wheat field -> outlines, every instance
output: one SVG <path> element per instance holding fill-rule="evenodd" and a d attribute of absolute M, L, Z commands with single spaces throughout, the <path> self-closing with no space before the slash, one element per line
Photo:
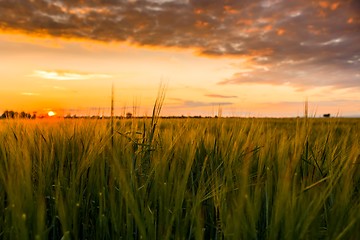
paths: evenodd
<path fill-rule="evenodd" d="M 360 239 L 360 120 L 335 118 L 325 119 L 305 118 L 283 119 L 228 118 L 208 119 L 153 119 L 116 119 L 112 124 L 110 120 L 71 119 L 63 120 L 1 120 L 0 126 L 0 239 Z"/>

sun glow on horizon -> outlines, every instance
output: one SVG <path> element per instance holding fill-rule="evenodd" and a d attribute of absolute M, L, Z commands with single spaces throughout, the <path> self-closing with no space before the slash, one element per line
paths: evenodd
<path fill-rule="evenodd" d="M 52 117 L 56 115 L 56 113 L 52 111 L 49 111 L 48 114 L 49 117 Z"/>

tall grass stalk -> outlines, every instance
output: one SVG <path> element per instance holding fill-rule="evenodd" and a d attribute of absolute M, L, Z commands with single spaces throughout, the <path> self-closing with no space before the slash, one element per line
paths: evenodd
<path fill-rule="evenodd" d="M 112 83 L 112 85 L 111 92 L 112 90 L 111 97 L 111 124 L 110 122 L 111 128 L 111 144 L 113 150 L 114 144 L 114 96 L 115 98 L 114 93 L 114 83 Z"/>

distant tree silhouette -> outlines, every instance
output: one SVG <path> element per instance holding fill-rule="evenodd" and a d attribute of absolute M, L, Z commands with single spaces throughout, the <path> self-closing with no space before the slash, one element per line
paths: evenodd
<path fill-rule="evenodd" d="M 126 112 L 126 118 L 132 118 L 132 113 L 128 112 L 127 114 Z"/>
<path fill-rule="evenodd" d="M 23 111 L 22 111 L 19 116 L 21 118 L 26 118 L 26 113 Z"/>
<path fill-rule="evenodd" d="M 0 117 L 1 118 L 12 119 L 16 118 L 27 119 L 35 119 L 36 117 L 36 112 L 32 115 L 23 111 L 19 113 L 11 110 L 7 110 L 3 112 L 3 113 Z"/>
<path fill-rule="evenodd" d="M 1 118 L 7 118 L 8 112 L 9 111 L 4 111 L 4 112 L 1 116 Z"/>

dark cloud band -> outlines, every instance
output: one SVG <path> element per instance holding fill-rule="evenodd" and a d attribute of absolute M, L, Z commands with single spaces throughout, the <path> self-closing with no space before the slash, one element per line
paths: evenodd
<path fill-rule="evenodd" d="M 360 50 L 360 15 L 360 6 L 357 0 L 329 1 L 302 1 L 264 0 L 260 1 L 240 0 L 185 0 L 181 1 L 141 0 L 21 0 L 0 0 L 0 31 L 19 31 L 31 34 L 44 34 L 58 37 L 90 39 L 100 41 L 123 41 L 142 46 L 149 46 L 195 48 L 205 55 L 246 57 L 249 61 L 263 69 L 268 69 L 272 78 L 266 77 L 262 79 L 256 74 L 241 75 L 237 74 L 231 79 L 223 80 L 221 84 L 236 84 L 246 82 L 253 82 L 277 84 L 286 81 L 300 81 L 291 70 L 304 71 L 315 76 L 331 76 L 328 85 L 351 86 L 359 86 L 359 78 Z M 343 77 L 334 77 L 338 71 L 343 71 Z M 303 83 L 295 82 L 299 85 L 306 84 L 306 79 Z M 308 63 L 311 59 L 310 69 Z"/>

